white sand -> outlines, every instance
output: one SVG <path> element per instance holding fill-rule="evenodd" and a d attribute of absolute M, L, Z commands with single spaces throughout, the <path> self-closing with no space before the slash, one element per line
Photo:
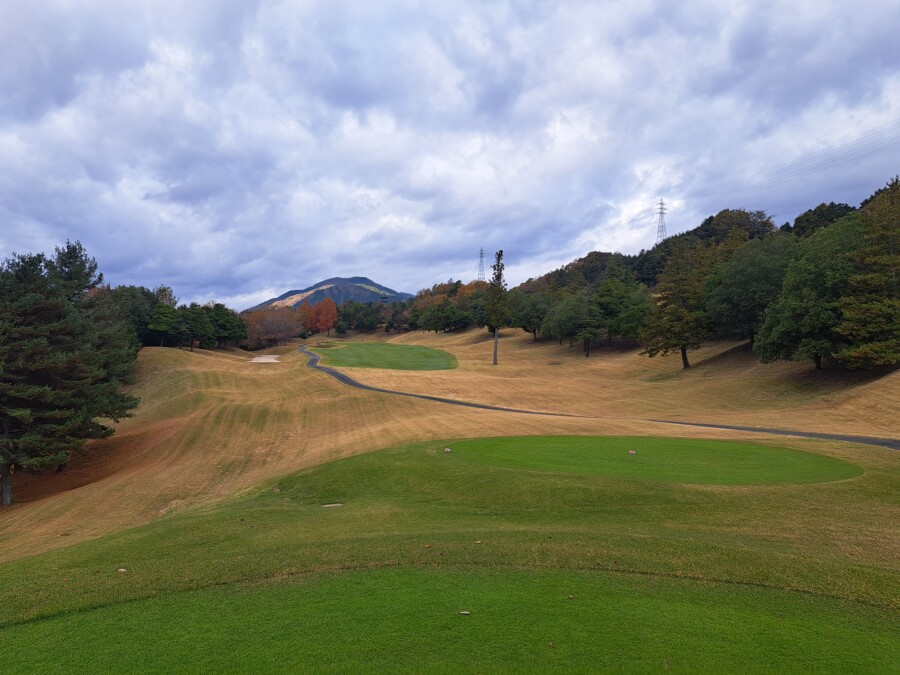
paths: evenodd
<path fill-rule="evenodd" d="M 276 355 L 261 355 L 257 356 L 250 360 L 251 363 L 276 363 L 280 362 L 280 357 Z"/>

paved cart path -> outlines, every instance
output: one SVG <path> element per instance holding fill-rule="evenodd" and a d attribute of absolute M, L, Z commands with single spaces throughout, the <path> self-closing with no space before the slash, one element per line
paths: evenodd
<path fill-rule="evenodd" d="M 366 385 L 330 367 L 320 364 L 320 355 L 310 351 L 302 344 L 298 349 L 309 357 L 307 365 L 328 375 L 348 386 L 369 391 L 409 397 L 472 408 L 535 415 L 563 417 L 584 417 L 577 415 L 516 409 L 427 395 L 392 390 Z M 895 450 L 900 450 L 900 440 L 896 439 L 788 430 L 679 421 L 657 420 L 648 420 L 657 423 L 741 431 L 851 442 L 885 447 Z"/>

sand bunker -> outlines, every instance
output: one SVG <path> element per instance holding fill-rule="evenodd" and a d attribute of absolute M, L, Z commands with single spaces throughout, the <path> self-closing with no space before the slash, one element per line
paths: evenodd
<path fill-rule="evenodd" d="M 280 357 L 276 355 L 261 355 L 257 356 L 250 360 L 251 363 L 276 363 L 280 362 Z"/>

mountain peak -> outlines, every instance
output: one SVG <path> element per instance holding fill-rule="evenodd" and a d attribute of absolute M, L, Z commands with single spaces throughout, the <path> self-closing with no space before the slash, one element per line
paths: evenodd
<path fill-rule="evenodd" d="M 412 297 L 410 294 L 396 291 L 375 282 L 367 277 L 356 276 L 348 278 L 340 277 L 335 277 L 324 280 L 306 288 L 288 291 L 277 297 L 273 298 L 251 308 L 253 310 L 268 308 L 289 307 L 297 307 L 304 302 L 314 305 L 329 297 L 338 305 L 348 301 L 369 302 L 380 302 L 386 295 L 387 301 L 400 301 Z"/>

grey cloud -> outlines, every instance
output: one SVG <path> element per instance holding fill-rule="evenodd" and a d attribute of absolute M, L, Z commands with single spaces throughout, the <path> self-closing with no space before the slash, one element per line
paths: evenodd
<path fill-rule="evenodd" d="M 900 56 L 890 31 L 900 10 L 891 2 L 848 8 L 836 3 L 822 5 L 622 2 L 496 3 L 292 3 L 270 2 L 116 3 L 99 1 L 62 8 L 35 3 L 0 10 L 0 175 L 0 253 L 51 247 L 68 238 L 81 240 L 114 283 L 169 284 L 185 299 L 254 298 L 264 290 L 305 286 L 335 274 L 363 274 L 400 290 L 415 290 L 457 274 L 475 276 L 478 248 L 506 250 L 514 274 L 536 275 L 596 247 L 634 252 L 655 238 L 653 204 L 662 196 L 673 203 L 670 231 L 685 230 L 720 208 L 741 206 L 777 212 L 779 223 L 824 200 L 859 201 L 896 172 L 889 151 L 754 189 L 755 178 L 808 152 L 851 142 L 862 133 L 900 118 Z"/>

